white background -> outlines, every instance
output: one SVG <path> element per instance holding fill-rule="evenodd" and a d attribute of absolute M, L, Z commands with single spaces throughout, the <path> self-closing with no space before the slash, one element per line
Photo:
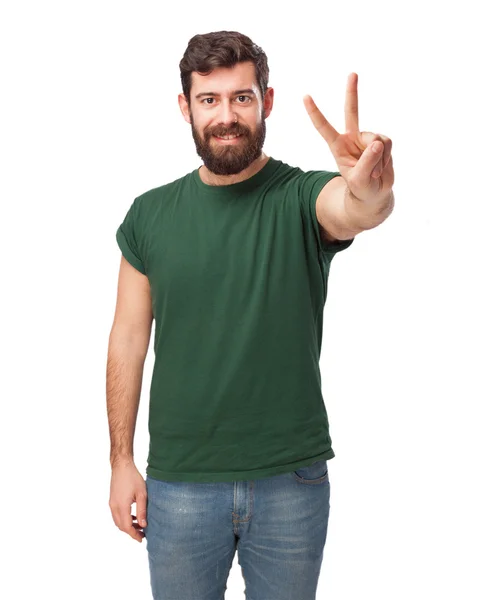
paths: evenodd
<path fill-rule="evenodd" d="M 309 93 L 335 128 L 344 133 L 344 101 L 348 74 L 359 73 L 359 129 L 384 134 L 393 140 L 396 208 L 390 218 L 376 229 L 359 234 L 351 247 L 335 257 L 331 269 L 321 361 L 324 394 L 336 456 L 330 463 L 331 515 L 317 597 L 323 600 L 478 599 L 479 526 L 478 513 L 478 279 L 477 33 L 470 2 L 296 2 L 292 4 L 215 2 L 211 3 L 110 2 L 4 2 L 0 17 L 1 82 L 1 166 L 2 348 L 1 404 L 2 510 L 2 573 L 0 595 L 7 600 L 38 598 L 78 600 L 150 598 L 146 543 L 138 543 L 115 527 L 109 509 L 110 463 L 105 391 L 107 345 L 114 311 L 120 254 L 114 234 L 135 196 L 182 176 L 202 164 L 176 100 L 181 91 L 179 62 L 192 35 L 225 29 L 243 32 L 267 52 L 276 101 L 267 122 L 266 154 L 303 169 L 337 170 L 333 156 L 308 117 L 301 98 Z M 135 441 L 135 459 L 140 472 L 145 473 L 148 448 L 147 413 L 153 354 L 149 348 Z M 235 556 L 225 599 L 244 599 L 241 572 Z"/>

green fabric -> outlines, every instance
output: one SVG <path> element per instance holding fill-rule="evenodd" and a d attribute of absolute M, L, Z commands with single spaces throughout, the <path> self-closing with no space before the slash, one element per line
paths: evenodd
<path fill-rule="evenodd" d="M 330 264 L 335 253 L 349 247 L 354 239 L 326 244 L 321 240 L 315 210 L 316 199 L 323 186 L 340 172 L 304 171 L 270 157 L 261 170 L 247 180 L 227 186 L 209 186 L 202 181 L 197 169 L 172 182 L 143 193 L 134 200 L 115 236 L 125 258 L 149 279 L 155 323 L 154 345 L 155 359 L 150 390 L 149 422 L 150 444 L 146 473 L 153 478 L 175 481 L 206 482 L 248 480 L 282 474 L 322 459 L 334 458 L 328 420 L 321 390 L 320 359 L 323 315 Z"/>

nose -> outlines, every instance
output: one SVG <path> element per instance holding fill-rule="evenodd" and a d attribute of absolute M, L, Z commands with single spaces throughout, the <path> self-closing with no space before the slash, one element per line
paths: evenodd
<path fill-rule="evenodd" d="M 229 101 L 225 101 L 227 102 L 223 102 L 219 110 L 219 119 L 218 124 L 224 125 L 226 129 L 232 128 L 237 121 L 237 117 Z"/>

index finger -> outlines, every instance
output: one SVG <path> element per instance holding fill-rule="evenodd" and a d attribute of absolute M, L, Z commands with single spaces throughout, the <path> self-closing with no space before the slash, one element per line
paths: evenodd
<path fill-rule="evenodd" d="M 129 535 L 136 540 L 141 542 L 142 537 L 141 533 L 137 531 L 133 524 L 133 517 L 130 506 L 124 506 L 122 507 L 118 507 L 116 515 L 117 517 L 117 525 L 121 531 Z"/>
<path fill-rule="evenodd" d="M 327 120 L 318 108 L 310 95 L 303 96 L 303 101 L 307 111 L 315 127 L 329 145 L 330 147 L 339 134 L 331 124 Z"/>

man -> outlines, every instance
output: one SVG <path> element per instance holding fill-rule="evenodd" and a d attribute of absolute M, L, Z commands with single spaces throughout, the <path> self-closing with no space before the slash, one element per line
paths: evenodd
<path fill-rule="evenodd" d="M 139 542 L 146 535 L 153 597 L 210 600 L 224 599 L 226 583 L 236 548 L 249 598 L 314 600 L 328 525 L 330 492 L 327 461 L 334 457 L 322 393 L 319 365 L 323 311 L 332 256 L 350 246 L 358 233 L 382 223 L 393 210 L 391 140 L 383 135 L 358 131 L 357 74 L 348 77 L 346 101 L 346 133 L 340 135 L 326 120 L 309 95 L 303 98 L 306 110 L 335 157 L 339 172 L 303 171 L 264 154 L 265 121 L 272 111 L 274 90 L 269 86 L 266 54 L 241 33 L 223 31 L 192 37 L 180 65 L 183 93 L 178 96 L 182 115 L 191 126 L 193 139 L 204 165 L 181 178 L 137 196 L 116 233 L 122 253 L 115 316 L 109 342 L 107 373 L 107 406 L 110 429 L 112 470 L 110 506 L 115 524 Z M 150 392 L 149 428 L 150 442 L 146 481 L 133 462 L 133 440 L 143 372 L 153 317 L 156 322 L 154 342 L 155 360 Z M 136 501 L 136 516 L 130 513 Z"/>

